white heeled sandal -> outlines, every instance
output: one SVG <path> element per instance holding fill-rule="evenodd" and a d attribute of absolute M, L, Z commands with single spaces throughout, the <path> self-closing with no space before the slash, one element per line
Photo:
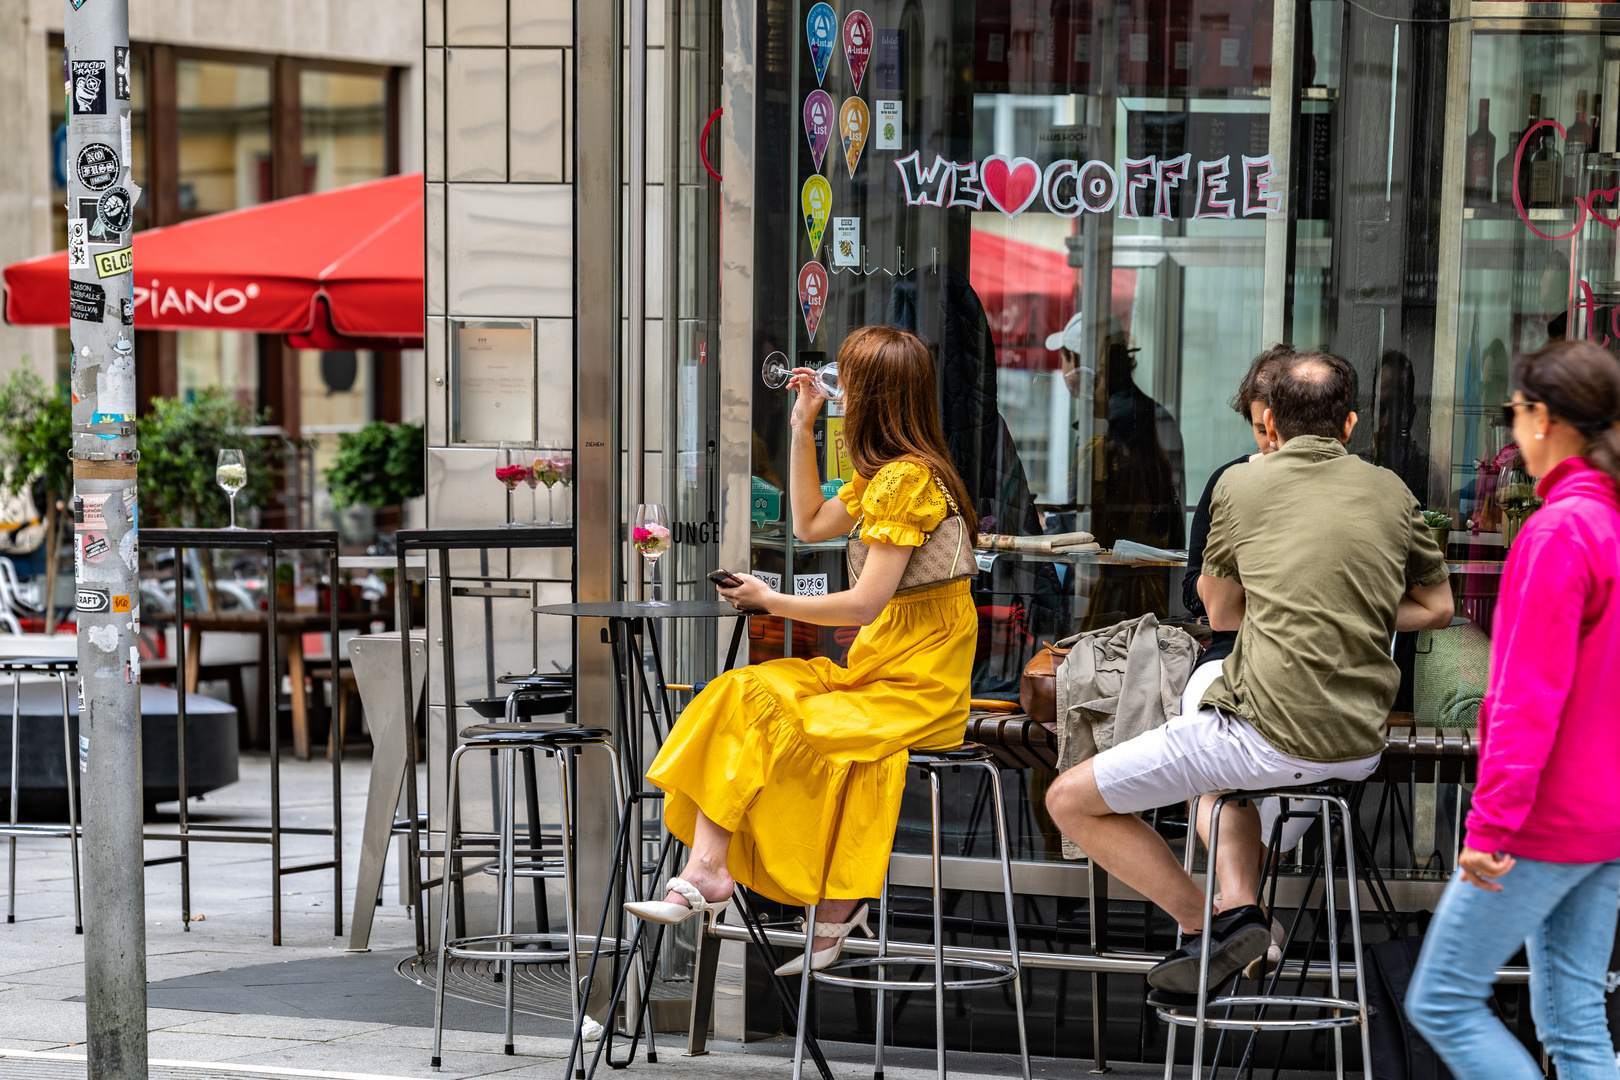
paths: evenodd
<path fill-rule="evenodd" d="M 826 923 L 818 922 L 815 928 L 817 937 L 830 937 L 836 939 L 833 945 L 812 953 L 810 966 L 812 971 L 819 971 L 831 965 L 839 956 L 845 939 L 858 928 L 869 938 L 876 936 L 867 923 L 868 905 L 862 904 L 848 921 L 839 923 Z M 804 969 L 804 955 L 802 954 L 777 968 L 774 974 L 784 977 L 801 974 Z M 799 922 L 801 930 L 805 921 L 801 918 Z"/>
<path fill-rule="evenodd" d="M 643 921 L 669 925 L 677 925 L 698 914 L 708 912 L 711 926 L 729 906 L 730 898 L 712 902 L 705 899 L 697 888 L 679 877 L 669 879 L 667 891 L 674 892 L 687 900 L 688 905 L 652 900 L 624 903 L 625 910 Z"/>

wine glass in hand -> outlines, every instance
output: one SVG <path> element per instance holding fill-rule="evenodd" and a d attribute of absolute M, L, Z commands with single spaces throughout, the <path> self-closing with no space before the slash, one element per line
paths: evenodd
<path fill-rule="evenodd" d="M 637 551 L 654 570 L 654 583 L 656 587 L 656 565 L 659 559 L 672 545 L 672 538 L 663 507 L 657 504 L 638 504 L 632 531 L 632 541 Z M 669 606 L 656 599 L 640 602 L 635 606 L 646 607 L 658 607 Z"/>
<path fill-rule="evenodd" d="M 237 528 L 235 517 L 235 498 L 247 482 L 247 475 L 243 452 L 238 449 L 221 449 L 218 453 L 216 472 L 216 482 L 228 494 L 230 501 L 230 529 Z"/>

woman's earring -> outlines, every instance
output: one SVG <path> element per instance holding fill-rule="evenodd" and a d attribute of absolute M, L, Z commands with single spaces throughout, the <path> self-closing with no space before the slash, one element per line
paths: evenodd
<path fill-rule="evenodd" d="M 1540 432 L 1534 433 L 1534 438 L 1539 439 L 1544 439 L 1544 433 Z"/>

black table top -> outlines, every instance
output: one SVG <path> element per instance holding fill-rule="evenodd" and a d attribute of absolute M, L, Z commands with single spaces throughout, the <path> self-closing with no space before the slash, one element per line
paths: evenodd
<path fill-rule="evenodd" d="M 236 528 L 200 529 L 140 528 L 138 532 L 138 542 L 141 548 L 176 548 L 248 549 L 259 548 L 278 550 L 329 549 L 336 551 L 339 543 L 338 532 L 331 530 L 280 530 Z"/>
<path fill-rule="evenodd" d="M 660 607 L 643 607 L 629 601 L 550 605 L 536 607 L 531 610 L 538 614 L 618 619 L 720 618 L 763 613 L 739 611 L 727 603 L 716 601 L 676 601 Z"/>
<path fill-rule="evenodd" d="M 574 542 L 574 528 L 570 525 L 526 527 L 400 529 L 396 534 L 396 548 L 399 552 L 434 549 L 570 548 Z"/>

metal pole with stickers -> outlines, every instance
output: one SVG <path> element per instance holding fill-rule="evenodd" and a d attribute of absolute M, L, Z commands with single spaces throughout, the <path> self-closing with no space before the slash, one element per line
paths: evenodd
<path fill-rule="evenodd" d="M 136 403 L 132 239 L 133 212 L 140 193 L 132 181 L 128 0 L 65 0 L 68 225 L 70 293 L 74 550 L 78 602 L 79 740 L 85 863 L 85 980 L 89 1074 L 92 1080 L 144 1080 L 147 1074 L 146 984 L 139 704 Z"/>

